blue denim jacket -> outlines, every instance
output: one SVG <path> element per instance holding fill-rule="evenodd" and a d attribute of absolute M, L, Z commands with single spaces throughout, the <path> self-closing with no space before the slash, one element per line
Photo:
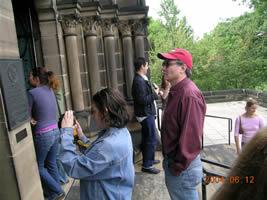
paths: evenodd
<path fill-rule="evenodd" d="M 110 128 L 104 131 L 100 132 L 99 137 L 93 142 L 91 146 L 80 155 L 76 152 L 76 147 L 73 143 L 73 132 L 72 128 L 63 128 L 61 131 L 61 138 L 60 159 L 66 172 L 69 176 L 80 180 L 80 200 L 86 200 L 90 199 L 95 200 L 103 200 L 107 199 L 114 200 L 129 200 L 131 199 L 134 182 L 134 178 L 133 151 L 131 137 L 127 128 Z"/>

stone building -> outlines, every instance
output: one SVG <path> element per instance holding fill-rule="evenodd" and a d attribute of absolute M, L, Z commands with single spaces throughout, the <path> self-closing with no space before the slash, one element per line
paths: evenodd
<path fill-rule="evenodd" d="M 134 74 L 133 59 L 139 56 L 148 56 L 147 52 L 148 48 L 146 35 L 147 17 L 148 8 L 143 0 L 38 0 L 0 0 L 0 113 L 0 186 L 0 199 L 30 199 L 43 199 L 33 143 L 28 111 L 26 94 L 28 74 L 31 69 L 40 66 L 47 66 L 49 70 L 54 71 L 61 81 L 64 98 L 64 109 L 72 109 L 76 111 L 82 111 L 89 108 L 92 95 L 100 89 L 108 86 L 118 88 L 129 102 L 131 101 L 131 85 Z"/>

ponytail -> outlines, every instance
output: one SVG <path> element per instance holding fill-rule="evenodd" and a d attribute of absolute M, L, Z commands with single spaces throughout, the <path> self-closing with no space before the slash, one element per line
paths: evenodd
<path fill-rule="evenodd" d="M 40 84 L 45 85 L 47 85 L 49 88 L 54 90 L 55 92 L 59 90 L 60 86 L 60 82 L 58 78 L 56 76 L 52 71 L 47 71 L 49 70 L 45 67 L 39 67 L 32 70 L 32 74 L 34 77 L 38 77 L 40 81 Z"/>
<path fill-rule="evenodd" d="M 54 91 L 58 91 L 60 87 L 60 82 L 58 78 L 56 76 L 52 71 L 48 71 L 47 73 L 48 77 L 48 84 L 49 88 L 53 89 Z"/>

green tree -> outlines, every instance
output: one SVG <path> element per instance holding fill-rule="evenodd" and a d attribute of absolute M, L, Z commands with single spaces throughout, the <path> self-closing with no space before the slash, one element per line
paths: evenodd
<path fill-rule="evenodd" d="M 233 1 L 238 1 L 249 5 L 251 7 L 255 8 L 255 10 L 261 13 L 266 16 L 267 12 L 267 1 L 265 0 L 235 0 Z"/>
<path fill-rule="evenodd" d="M 230 19 L 217 25 L 217 26 L 209 35 L 205 35 L 203 39 L 197 43 L 195 48 L 197 57 L 195 64 L 199 66 L 197 73 L 193 74 L 196 81 L 204 91 L 205 90 L 241 88 L 263 88 L 266 84 L 266 58 L 267 52 L 266 41 L 266 37 L 258 37 L 257 35 L 265 22 L 265 20 L 257 11 L 252 13 L 248 13 L 237 18 Z"/>
<path fill-rule="evenodd" d="M 174 0 L 162 0 L 160 5 L 161 9 L 159 12 L 160 18 L 159 20 L 155 20 L 151 19 L 148 27 L 149 36 L 149 40 L 151 44 L 150 55 L 151 78 L 155 82 L 159 84 L 161 81 L 161 66 L 162 62 L 157 58 L 157 53 L 161 52 L 165 52 L 175 48 L 175 47 L 179 47 L 189 49 L 193 46 L 193 31 L 191 27 L 187 22 L 185 17 L 180 16 L 180 11 L 176 5 L 175 6 Z"/>
<path fill-rule="evenodd" d="M 151 45 L 150 57 L 152 73 L 152 80 L 160 84 L 161 76 L 161 62 L 157 57 L 157 52 L 165 52 L 176 47 L 188 49 L 192 53 L 194 66 L 192 78 L 202 90 L 215 90 L 239 88 L 247 88 L 267 90 L 267 37 L 266 0 L 245 0 L 242 2 L 249 2 L 256 10 L 236 18 L 231 18 L 220 23 L 216 26 L 214 30 L 207 34 L 200 40 L 195 41 L 193 37 L 193 32 L 185 17 L 180 16 L 180 12 L 173 0 L 161 0 L 160 20 L 151 20 L 148 28 Z"/>

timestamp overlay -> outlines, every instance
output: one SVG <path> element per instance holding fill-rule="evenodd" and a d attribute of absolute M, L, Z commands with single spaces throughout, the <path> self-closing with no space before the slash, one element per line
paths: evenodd
<path fill-rule="evenodd" d="M 255 182 L 256 181 L 254 176 L 230 176 L 226 177 L 222 176 L 205 176 L 204 179 L 205 183 L 208 184 L 212 183 L 212 184 L 216 183 L 215 184 L 221 183 L 221 184 L 225 182 L 231 184 L 254 184 Z"/>

